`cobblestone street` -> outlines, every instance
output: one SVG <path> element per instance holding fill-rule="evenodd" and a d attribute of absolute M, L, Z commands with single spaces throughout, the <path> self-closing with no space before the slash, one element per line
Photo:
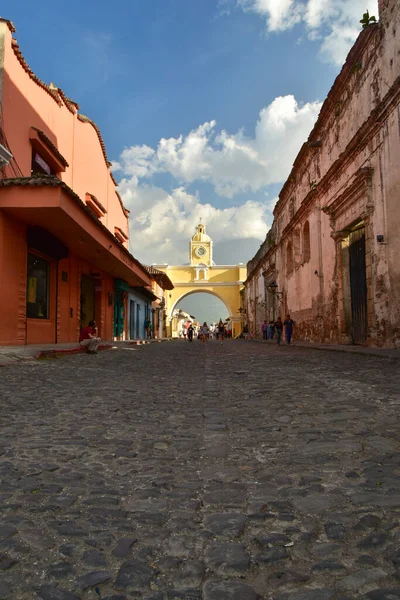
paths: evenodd
<path fill-rule="evenodd" d="M 175 342 L 105 351 L 96 356 L 80 355 L 56 360 L 25 363 L 0 369 L 1 425 L 0 454 L 0 600 L 259 600 L 400 600 L 400 451 L 399 434 L 400 374 L 397 362 L 373 357 L 242 342 L 194 344 Z"/>

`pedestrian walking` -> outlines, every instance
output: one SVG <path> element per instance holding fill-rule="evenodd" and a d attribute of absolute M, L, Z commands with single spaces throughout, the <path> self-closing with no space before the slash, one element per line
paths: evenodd
<path fill-rule="evenodd" d="M 274 339 L 275 329 L 275 323 L 273 320 L 269 322 L 268 327 L 268 338 L 269 340 L 273 340 Z"/>
<path fill-rule="evenodd" d="M 249 334 L 249 328 L 247 324 L 245 324 L 243 328 L 243 336 L 246 341 L 248 340 Z"/>
<path fill-rule="evenodd" d="M 208 340 L 209 330 L 208 326 L 206 322 L 204 322 L 201 330 L 202 336 L 202 341 L 203 343 L 207 343 Z"/>
<path fill-rule="evenodd" d="M 87 354 L 97 354 L 99 345 L 101 338 L 97 336 L 97 326 L 95 321 L 90 321 L 88 326 L 82 329 L 80 333 L 79 340 L 80 346 L 87 349 Z"/>
<path fill-rule="evenodd" d="M 220 319 L 218 326 L 218 338 L 220 342 L 221 346 L 222 345 L 224 341 L 225 331 L 224 323 Z"/>
<path fill-rule="evenodd" d="M 287 344 L 290 344 L 294 332 L 294 328 L 295 324 L 294 322 L 291 318 L 289 314 L 288 314 L 285 321 L 284 322 L 285 332 L 285 336 Z"/>
<path fill-rule="evenodd" d="M 151 337 L 150 336 L 150 321 L 147 317 L 144 322 L 145 336 L 147 338 Z"/>
<path fill-rule="evenodd" d="M 262 330 L 263 340 L 267 340 L 268 338 L 268 325 L 266 320 L 265 319 L 262 325 Z"/>
<path fill-rule="evenodd" d="M 190 342 L 194 341 L 193 340 L 194 329 L 192 324 L 190 324 L 187 330 L 188 341 Z"/>
<path fill-rule="evenodd" d="M 277 321 L 275 323 L 275 329 L 277 336 L 277 344 L 279 345 L 281 342 L 282 335 L 283 329 L 283 323 L 281 317 L 278 317 Z"/>

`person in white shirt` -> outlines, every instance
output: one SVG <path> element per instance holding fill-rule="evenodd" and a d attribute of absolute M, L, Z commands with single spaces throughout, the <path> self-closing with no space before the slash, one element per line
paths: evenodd
<path fill-rule="evenodd" d="M 203 343 L 207 343 L 208 340 L 209 330 L 208 326 L 206 322 L 204 322 L 201 331 L 202 335 L 202 339 Z"/>

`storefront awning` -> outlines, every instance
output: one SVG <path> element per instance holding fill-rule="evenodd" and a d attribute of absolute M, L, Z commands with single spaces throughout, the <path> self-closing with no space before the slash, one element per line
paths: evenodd
<path fill-rule="evenodd" d="M 151 286 L 151 277 L 143 266 L 86 206 L 82 200 L 64 183 L 52 176 L 5 179 L 0 180 L 0 208 L 31 227 L 39 227 L 45 229 L 61 241 L 69 250 L 115 278 L 124 280 L 131 286 Z"/>

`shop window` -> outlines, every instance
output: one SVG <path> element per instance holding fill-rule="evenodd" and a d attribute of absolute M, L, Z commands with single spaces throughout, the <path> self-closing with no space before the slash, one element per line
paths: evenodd
<path fill-rule="evenodd" d="M 49 297 L 50 275 L 50 263 L 46 260 L 34 254 L 28 254 L 27 277 L 27 318 L 49 319 Z"/>
<path fill-rule="evenodd" d="M 310 230 L 309 221 L 306 221 L 303 228 L 303 262 L 305 263 L 309 261 L 311 256 L 310 239 Z"/>

